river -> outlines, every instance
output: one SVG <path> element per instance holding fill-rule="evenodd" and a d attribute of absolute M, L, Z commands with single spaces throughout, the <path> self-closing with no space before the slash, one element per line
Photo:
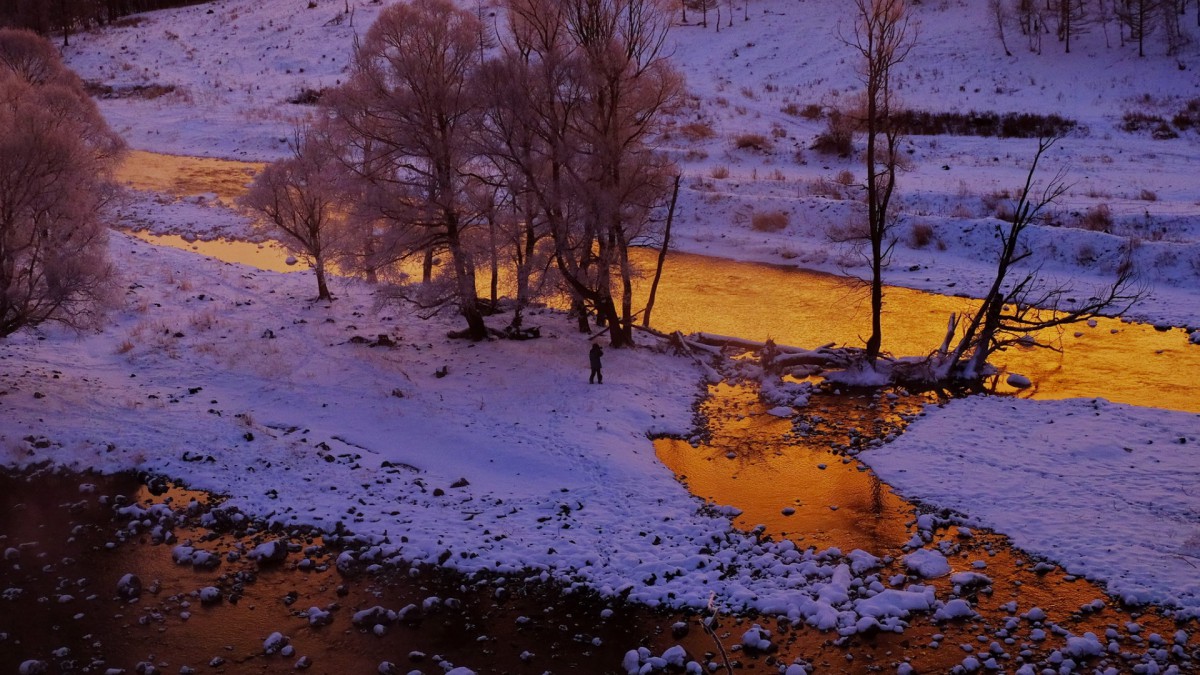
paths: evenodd
<path fill-rule="evenodd" d="M 675 438 L 656 441 L 657 455 L 696 496 L 713 503 L 734 505 L 743 513 L 734 521 L 744 529 L 758 528 L 767 536 L 792 538 L 804 546 L 868 549 L 878 555 L 899 556 L 911 535 L 915 505 L 898 495 L 844 449 L 899 432 L 931 396 L 853 392 L 838 396 L 818 396 L 793 420 L 770 416 L 750 388 L 717 384 L 700 411 L 708 422 L 709 437 L 698 446 Z M 809 348 L 828 343 L 861 345 L 870 320 L 862 287 L 839 277 L 798 269 L 674 253 L 669 256 L 654 310 L 655 327 L 661 330 L 704 331 Z M 996 356 L 995 365 L 1030 377 L 1035 386 L 1012 394 L 1042 399 L 1098 397 L 1131 404 L 1200 412 L 1200 390 L 1193 374 L 1200 372 L 1200 350 L 1189 346 L 1182 330 L 1161 331 L 1115 319 L 1104 319 L 1057 334 L 1062 351 L 1014 349 Z M 964 542 L 955 570 L 978 558 L 986 559 L 994 591 L 976 597 L 980 625 L 941 626 L 920 622 L 896 641 L 883 637 L 843 645 L 869 662 L 898 650 L 935 671 L 959 662 L 963 655 L 918 648 L 943 632 L 954 645 L 994 631 L 1004 623 L 1004 603 L 1043 607 L 1053 620 L 1077 633 L 1131 620 L 1154 621 L 1114 606 L 1095 616 L 1079 612 L 1079 607 L 1105 595 L 1102 587 L 1055 572 L 1035 572 L 1027 557 L 998 534 L 984 532 Z M 138 152 L 126 167 L 122 178 L 138 188 L 181 194 L 214 193 L 227 200 L 236 197 L 257 167 L 233 162 L 156 156 Z M 949 314 L 974 308 L 973 300 L 892 287 L 886 290 L 884 349 L 897 355 L 926 354 L 941 342 Z M 141 235 L 148 240 L 266 269 L 295 271 L 283 249 L 273 244 L 192 241 L 179 237 Z M 839 652 L 820 636 L 796 634 L 788 641 L 787 653 L 821 654 L 827 664 L 836 664 Z M 639 260 L 647 264 L 655 252 L 638 251 Z M 704 640 L 691 636 L 690 645 L 703 649 Z M 1155 627 L 1166 635 L 1170 624 Z M 644 615 L 635 618 L 647 630 Z M 954 537 L 946 528 L 938 536 Z M 939 594 L 949 590 L 943 579 Z"/>

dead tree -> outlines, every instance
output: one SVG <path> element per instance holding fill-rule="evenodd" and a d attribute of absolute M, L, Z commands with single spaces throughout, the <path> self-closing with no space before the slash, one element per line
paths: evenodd
<path fill-rule="evenodd" d="M 1001 243 L 993 282 L 978 308 L 966 323 L 953 350 L 947 349 L 959 323 L 952 317 L 943 347 L 935 357 L 934 379 L 941 381 L 956 379 L 978 379 L 984 375 L 986 363 L 992 354 L 1014 344 L 1048 347 L 1052 346 L 1036 337 L 1037 333 L 1084 321 L 1103 314 L 1120 314 L 1141 296 L 1135 287 L 1132 265 L 1127 262 L 1121 265 L 1113 284 L 1089 294 L 1089 300 L 1081 305 L 1068 303 L 1067 298 L 1079 294 L 1078 290 L 1064 285 L 1053 285 L 1041 276 L 1037 269 L 1015 274 L 1018 265 L 1033 254 L 1023 243 L 1021 234 L 1040 221 L 1044 211 L 1069 189 L 1062 170 L 1040 188 L 1035 181 L 1038 165 L 1059 137 L 1040 139 L 1024 184 L 1018 195 L 1011 222 L 997 222 L 996 233 Z"/>

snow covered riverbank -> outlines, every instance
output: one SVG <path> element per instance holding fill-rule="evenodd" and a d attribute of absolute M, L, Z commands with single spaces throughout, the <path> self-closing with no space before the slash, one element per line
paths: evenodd
<path fill-rule="evenodd" d="M 914 610 L 966 617 L 965 599 L 932 592 L 924 580 L 949 564 L 937 554 L 912 559 L 909 576 L 882 578 L 876 552 L 802 551 L 789 542 L 767 543 L 733 529 L 726 514 L 705 509 L 655 460 L 648 433 L 689 434 L 701 375 L 690 363 L 649 348 L 605 354 L 605 385 L 587 385 L 586 342 L 561 315 L 532 315 L 543 332 L 539 341 L 468 344 L 445 339 L 456 319 L 419 320 L 411 308 L 378 305 L 367 286 L 339 279 L 332 306 L 310 304 L 311 278 L 230 265 L 114 235 L 111 245 L 127 294 L 103 333 L 78 336 L 51 329 L 25 331 L 0 342 L 0 450 L 7 465 L 54 461 L 70 466 L 160 472 L 229 496 L 233 504 L 267 519 L 332 528 L 337 522 L 378 542 L 383 557 L 478 571 L 552 576 L 652 605 L 705 606 L 713 595 L 722 607 L 768 612 L 848 634 L 896 626 Z M 1082 401 L 1039 403 L 978 397 L 931 411 L 906 434 L 863 458 L 908 496 L 1007 534 L 1030 552 L 1102 581 L 1117 595 L 1196 611 L 1198 590 L 1187 573 L 1196 551 L 1197 416 Z M 330 24 L 328 7 L 297 13 L 289 3 L 233 1 L 148 15 L 143 26 L 80 37 L 68 56 L 85 78 L 127 84 L 168 82 L 177 88 L 163 98 L 106 100 L 103 110 L 137 149 L 259 160 L 278 156 L 296 110 L 282 101 L 299 86 L 330 86 L 339 77 L 352 33 L 368 24 L 374 6 L 360 4 L 354 26 Z M 781 93 L 774 76 L 732 59 L 749 31 L 740 29 L 679 43 L 682 61 L 698 69 L 691 78 L 716 138 L 675 148 L 689 176 L 678 232 L 684 247 L 706 253 L 842 270 L 852 254 L 827 242 L 827 225 L 854 217 L 854 199 L 812 192 L 855 165 L 852 160 L 791 157 L 787 143 L 803 147 L 821 125 L 780 113 L 782 97 L 804 93 L 800 83 Z M 1095 133 L 1057 158 L 1085 163 L 1089 171 L 1070 208 L 1118 200 L 1130 228 L 1143 207 L 1171 229 L 1137 246 L 1157 295 L 1138 308 L 1146 317 L 1199 326 L 1196 201 L 1188 181 L 1200 165 L 1194 137 L 1146 149 L 1146 139 L 1095 131 L 1118 115 L 1115 108 L 1086 115 Z M 971 292 L 982 285 L 991 224 L 982 194 L 1016 182 L 1026 158 L 1020 143 L 972 139 L 922 139 L 915 143 L 909 202 L 946 248 L 901 246 L 894 278 L 914 285 Z M 1085 281 L 1098 279 L 1130 237 L 1055 226 L 1038 235 L 1050 269 Z M 137 219 L 171 221 L 182 234 L 237 231 L 240 217 L 216 200 L 160 201 L 148 193 L 136 202 Z M 788 138 L 761 156 L 732 148 L 734 136 L 778 123 Z M 788 209 L 792 223 L 780 233 L 756 232 L 746 223 L 753 208 Z M 778 56 L 788 34 L 755 32 L 753 49 L 773 48 L 784 69 L 802 67 L 806 55 Z M 832 27 L 835 3 L 808 3 L 819 26 Z M 795 4 L 771 1 L 767 22 L 780 27 Z M 929 78 L 944 88 L 974 67 Z M 1064 99 L 1079 113 L 1093 104 L 1090 95 Z M 852 69 L 839 63 L 837 90 L 849 85 Z M 1073 58 L 1076 75 L 1090 62 Z"/>
<path fill-rule="evenodd" d="M 1113 596 L 1135 604 L 1154 602 L 1181 608 L 1180 616 L 1200 616 L 1200 582 L 1195 570 L 1200 558 L 1200 496 L 1194 487 L 1200 483 L 1200 415 L 1140 408 L 1097 400 L 1035 401 L 974 397 L 931 409 L 895 441 L 863 454 L 862 459 L 899 492 L 919 501 L 965 514 L 966 522 L 1009 534 L 1018 548 L 1062 565 L 1070 573 L 1104 581 Z"/>

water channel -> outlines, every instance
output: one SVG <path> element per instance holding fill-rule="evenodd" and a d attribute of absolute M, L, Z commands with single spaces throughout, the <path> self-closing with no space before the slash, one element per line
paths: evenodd
<path fill-rule="evenodd" d="M 877 392 L 816 397 L 795 421 L 774 417 L 745 386 L 716 385 L 701 411 L 710 431 L 703 445 L 665 438 L 655 443 L 660 458 L 699 498 L 739 507 L 738 526 L 821 549 L 832 546 L 897 556 L 912 535 L 915 507 L 844 451 L 859 442 L 899 432 L 930 398 Z M 431 621 L 416 642 L 440 650 L 450 660 L 474 639 L 463 623 L 497 640 L 537 646 L 554 654 L 555 664 L 497 655 L 497 672 L 599 672 L 616 670 L 620 646 L 685 644 L 694 654 L 712 650 L 711 640 L 696 630 L 682 636 L 669 629 L 681 619 L 623 607 L 620 626 L 593 621 L 603 602 L 582 597 L 539 606 L 553 590 L 530 590 L 507 604 L 455 582 L 395 580 L 394 584 L 342 582 L 336 577 L 279 572 L 261 574 L 253 603 L 223 610 L 219 618 L 201 619 L 213 610 L 191 612 L 197 619 L 186 633 L 177 633 L 154 617 L 181 612 L 179 595 L 164 594 L 154 610 L 122 614 L 116 621 L 122 641 L 150 629 L 176 638 L 163 650 L 188 656 L 174 662 L 209 662 L 216 644 L 235 655 L 256 672 L 291 669 L 293 662 L 253 657 L 262 647 L 245 636 L 266 630 L 267 624 L 255 619 L 255 605 L 280 613 L 279 596 L 301 595 L 298 608 L 346 597 L 389 598 L 391 607 L 426 593 L 467 597 L 452 621 Z M 951 562 L 957 572 L 985 559 L 992 589 L 973 598 L 982 616 L 966 624 L 937 625 L 920 619 L 902 635 L 881 634 L 844 640 L 808 629 L 792 630 L 760 617 L 783 637 L 778 655 L 739 656 L 746 672 L 775 672 L 794 655 L 804 655 L 818 672 L 865 672 L 907 656 L 920 672 L 942 672 L 964 658 L 957 646 L 1003 629 L 1006 603 L 1043 607 L 1054 621 L 1076 633 L 1105 630 L 1135 620 L 1166 636 L 1173 632 L 1172 622 L 1109 604 L 1100 612 L 1080 612 L 1081 607 L 1106 596 L 1102 588 L 1056 571 L 1033 570 L 1032 561 L 997 534 L 981 533 L 959 543 Z M 858 345 L 867 322 L 861 291 L 832 276 L 785 268 L 673 254 L 667 265 L 654 315 L 657 326 L 665 330 L 704 331 L 807 347 L 833 342 Z M 1200 412 L 1200 395 L 1191 375 L 1200 371 L 1200 349 L 1188 346 L 1182 331 L 1162 331 L 1113 319 L 1061 335 L 1063 352 L 1014 350 L 1001 356 L 1001 366 L 1032 378 L 1036 386 L 1019 394 L 1039 398 L 1098 397 L 1129 403 Z M 215 192 L 226 197 L 236 194 L 254 169 L 238 163 L 143 155 L 135 159 L 125 178 L 137 187 L 181 194 Z M 884 332 L 886 348 L 897 354 L 923 354 L 940 342 L 948 314 L 972 306 L 971 300 L 889 288 Z M 279 247 L 238 242 L 216 243 L 145 237 L 153 241 L 272 269 L 291 269 Z M 375 666 L 384 656 L 381 649 L 353 639 L 354 629 L 346 629 L 344 638 L 326 636 L 318 654 L 323 673 L 333 663 Z M 115 487 L 137 503 L 159 500 L 138 485 Z M 179 577 L 178 567 L 160 560 L 146 575 L 166 579 Z M 515 618 L 542 612 L 545 622 L 516 622 L 529 632 L 511 631 Z M 119 547 L 130 560 L 147 557 L 140 547 Z M 84 552 L 40 554 L 67 560 Z M 207 636 L 189 648 L 188 639 L 200 630 Z M 216 538 L 230 535 L 197 531 L 190 536 Z M 939 597 L 950 591 L 948 581 L 940 580 Z M 939 538 L 954 538 L 950 528 L 938 531 Z M 792 514 L 780 513 L 781 503 L 793 506 Z M 110 574 L 136 563 L 122 562 Z"/>

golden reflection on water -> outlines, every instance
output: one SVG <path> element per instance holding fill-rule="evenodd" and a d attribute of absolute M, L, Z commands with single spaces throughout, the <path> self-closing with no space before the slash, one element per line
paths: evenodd
<path fill-rule="evenodd" d="M 118 181 L 135 189 L 164 192 L 180 196 L 192 196 L 204 194 L 215 194 L 225 201 L 232 201 L 246 192 L 248 185 L 265 164 L 230 160 L 169 155 L 133 150 L 128 153 L 116 176 Z"/>
<path fill-rule="evenodd" d="M 710 332 L 809 348 L 829 343 L 862 346 L 869 331 L 870 317 L 865 287 L 837 276 L 787 267 L 742 262 L 676 252 L 669 255 L 653 312 L 654 327 L 665 331 Z M 1029 377 L 1035 384 L 1019 395 L 1040 399 L 1095 397 L 1136 405 L 1200 412 L 1200 388 L 1195 379 L 1200 370 L 1200 349 L 1189 345 L 1183 330 L 1159 332 L 1149 325 L 1125 323 L 1114 319 L 1099 319 L 1094 327 L 1082 324 L 1043 338 L 1061 337 L 1061 352 L 1039 349 L 1013 349 L 993 356 L 994 365 Z M 162 155 L 134 151 L 126 161 L 118 176 L 132 186 L 181 194 L 215 193 L 225 200 L 238 196 L 262 165 L 235 161 Z M 977 300 L 934 294 L 897 287 L 886 288 L 883 322 L 883 348 L 896 356 L 927 355 L 941 343 L 950 313 L 975 309 Z M 286 265 L 287 252 L 277 245 L 224 241 L 187 241 L 179 237 L 140 235 L 146 240 L 275 271 L 297 271 L 305 266 Z M 633 258 L 642 269 L 653 270 L 656 251 L 636 248 Z M 635 308 L 643 307 L 649 286 L 649 278 L 640 280 Z M 478 270 L 481 289 L 488 283 L 483 266 Z"/>
<path fill-rule="evenodd" d="M 265 270 L 280 272 L 302 272 L 309 271 L 308 267 L 301 263 L 287 263 L 291 254 L 279 243 L 272 241 L 257 243 L 253 242 L 223 239 L 202 241 L 198 240 L 190 240 L 178 235 L 162 235 L 142 231 L 130 233 L 134 236 L 150 243 L 190 251 L 225 262 L 242 264 Z"/>
<path fill-rule="evenodd" d="M 748 530 L 763 524 L 772 536 L 791 538 L 805 547 L 827 548 L 834 545 L 846 552 L 858 548 L 870 551 L 897 551 L 912 536 L 906 527 L 914 509 L 861 464 L 833 453 L 826 438 L 814 443 L 788 439 L 792 429 L 792 420 L 770 416 L 751 390 L 718 384 L 702 407 L 713 436 L 708 442 L 695 448 L 685 440 L 661 439 L 655 441 L 657 457 L 684 482 L 692 493 L 717 505 L 736 505 L 743 513 L 735 519 L 736 526 Z"/>
<path fill-rule="evenodd" d="M 758 340 L 772 338 L 780 344 L 811 348 L 832 342 L 842 345 L 863 346 L 870 327 L 869 303 L 864 290 L 836 276 L 796 269 L 674 253 L 670 254 L 653 311 L 653 321 L 660 330 L 703 331 Z M 1179 328 L 1162 333 L 1145 324 L 1124 323 L 1116 319 L 1098 319 L 1095 328 L 1082 323 L 1061 334 L 1062 352 L 1031 348 L 1013 349 L 993 356 L 992 364 L 1029 377 L 1035 385 L 1020 395 L 1041 399 L 1096 397 L 1136 405 L 1200 412 L 1200 349 L 1187 343 L 1187 335 Z M 942 342 L 950 313 L 977 308 L 979 301 L 889 286 L 884 294 L 883 349 L 898 356 L 927 355 Z M 654 252 L 640 251 L 639 262 L 649 264 Z"/>

